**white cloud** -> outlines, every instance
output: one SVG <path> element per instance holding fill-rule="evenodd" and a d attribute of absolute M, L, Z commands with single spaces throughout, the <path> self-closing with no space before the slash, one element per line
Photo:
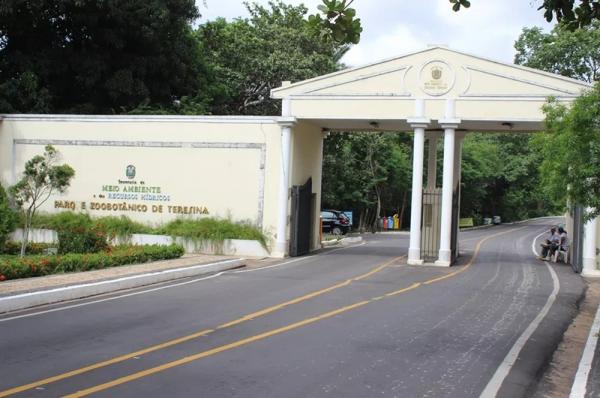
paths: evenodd
<path fill-rule="evenodd" d="M 523 27 L 540 26 L 549 31 L 552 26 L 545 21 L 541 11 L 537 10 L 542 0 L 472 0 L 470 9 L 463 9 L 457 13 L 451 10 L 451 3 L 447 0 L 355 0 L 352 5 L 361 19 L 363 27 L 361 42 L 350 50 L 343 59 L 347 65 L 356 66 L 425 48 L 427 44 L 446 44 L 451 48 L 506 62 L 512 62 L 514 55 L 513 45 Z M 231 19 L 240 16 L 248 16 L 242 0 L 206 0 L 207 8 L 203 4 L 203 0 L 197 0 L 197 4 L 203 16 L 200 21 L 212 20 L 219 16 Z M 286 3 L 298 5 L 303 2 L 309 9 L 309 13 L 315 13 L 322 0 L 285 0 Z M 268 0 L 256 0 L 258 4 L 268 5 Z"/>

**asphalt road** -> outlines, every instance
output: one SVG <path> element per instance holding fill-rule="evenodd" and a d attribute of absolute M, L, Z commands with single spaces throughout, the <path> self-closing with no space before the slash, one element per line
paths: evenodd
<path fill-rule="evenodd" d="M 227 273 L 209 278 L 184 280 L 150 289 L 134 290 L 127 297 L 107 296 L 0 317 L 0 396 L 52 397 L 56 396 L 157 397 L 474 397 L 485 396 L 516 397 L 530 395 L 574 313 L 585 284 L 567 265 L 548 265 L 534 258 L 531 242 L 555 220 L 543 220 L 520 225 L 498 227 L 461 233 L 460 242 L 462 255 L 458 265 L 450 268 L 405 266 L 408 241 L 408 235 L 369 235 L 364 244 L 326 251 L 266 268 Z"/>

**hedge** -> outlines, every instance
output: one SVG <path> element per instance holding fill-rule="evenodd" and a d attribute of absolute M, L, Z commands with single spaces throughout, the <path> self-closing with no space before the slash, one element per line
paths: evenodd
<path fill-rule="evenodd" d="M 178 258 L 185 254 L 182 246 L 173 244 L 168 246 L 155 245 L 143 246 L 120 246 L 112 248 L 105 252 L 85 254 L 71 254 L 44 256 L 38 255 L 22 257 L 0 257 L 0 281 L 21 278 L 47 275 L 51 274 L 92 270 L 130 264 L 142 263 L 150 261 Z"/>
<path fill-rule="evenodd" d="M 29 242 L 26 249 L 26 253 L 31 255 L 40 254 L 45 254 L 44 252 L 52 248 L 56 249 L 58 244 L 48 243 L 41 243 Z M 21 248 L 21 242 L 7 241 L 4 246 L 4 247 L 0 252 L 1 254 L 14 255 L 19 255 Z"/>

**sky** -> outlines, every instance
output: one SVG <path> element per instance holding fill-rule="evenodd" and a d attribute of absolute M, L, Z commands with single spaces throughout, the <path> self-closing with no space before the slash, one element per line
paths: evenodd
<path fill-rule="evenodd" d="M 342 60 L 346 65 L 353 66 L 363 65 L 423 49 L 430 45 L 445 45 L 450 48 L 508 63 L 513 63 L 515 53 L 513 45 L 524 27 L 538 26 L 547 31 L 551 30 L 552 24 L 546 22 L 541 11 L 536 10 L 544 2 L 540 0 L 471 0 L 471 7 L 456 13 L 452 10 L 449 0 L 354 0 L 352 7 L 356 9 L 363 26 L 360 43 L 352 47 Z M 200 23 L 220 17 L 229 19 L 248 16 L 242 0 L 196 0 L 201 14 Z M 284 0 L 285 3 L 294 4 L 304 3 L 309 9 L 310 14 L 316 13 L 321 0 Z M 255 2 L 267 5 L 269 0 L 256 0 Z"/>

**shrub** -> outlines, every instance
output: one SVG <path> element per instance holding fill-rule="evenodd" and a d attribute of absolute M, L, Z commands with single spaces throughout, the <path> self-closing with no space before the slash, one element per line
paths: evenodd
<path fill-rule="evenodd" d="M 234 239 L 257 240 L 266 248 L 266 237 L 258 228 L 248 223 L 235 223 L 229 220 L 216 219 L 212 218 L 197 219 L 199 220 L 185 219 L 178 219 L 170 222 L 158 230 L 163 234 L 182 237 L 195 240 L 205 240 L 222 241 L 226 239 Z"/>
<path fill-rule="evenodd" d="M 26 252 L 30 254 L 44 254 L 44 252 L 51 248 L 56 248 L 56 244 L 46 243 L 38 243 L 28 242 Z M 7 241 L 1 253 L 9 255 L 19 255 L 21 248 L 21 242 Z"/>
<path fill-rule="evenodd" d="M 9 207 L 8 198 L 4 189 L 0 184 L 0 252 L 2 252 L 3 248 L 10 233 L 13 232 L 16 225 L 17 219 L 16 213 Z"/>
<path fill-rule="evenodd" d="M 88 214 L 80 213 L 62 212 L 45 219 L 46 223 L 42 227 L 53 229 L 57 231 L 59 243 L 58 250 L 59 254 L 74 253 L 95 253 L 104 250 L 108 247 L 106 234 L 100 229 L 95 226 L 93 221 Z"/>
<path fill-rule="evenodd" d="M 136 233 L 152 233 L 154 232 L 152 228 L 141 223 L 132 220 L 128 217 L 123 215 L 119 217 L 115 216 L 108 216 L 95 219 L 94 222 L 98 229 L 104 231 L 111 240 L 117 237 L 127 238 Z"/>
<path fill-rule="evenodd" d="M 57 273 L 84 271 L 129 264 L 177 258 L 181 257 L 185 251 L 181 245 L 172 245 L 166 246 L 152 245 L 150 246 L 118 246 L 109 251 L 105 252 L 86 254 L 77 254 L 71 253 L 63 255 L 44 256 L 38 255 L 22 257 L 0 257 L 0 281 L 4 280 L 47 275 Z"/>

